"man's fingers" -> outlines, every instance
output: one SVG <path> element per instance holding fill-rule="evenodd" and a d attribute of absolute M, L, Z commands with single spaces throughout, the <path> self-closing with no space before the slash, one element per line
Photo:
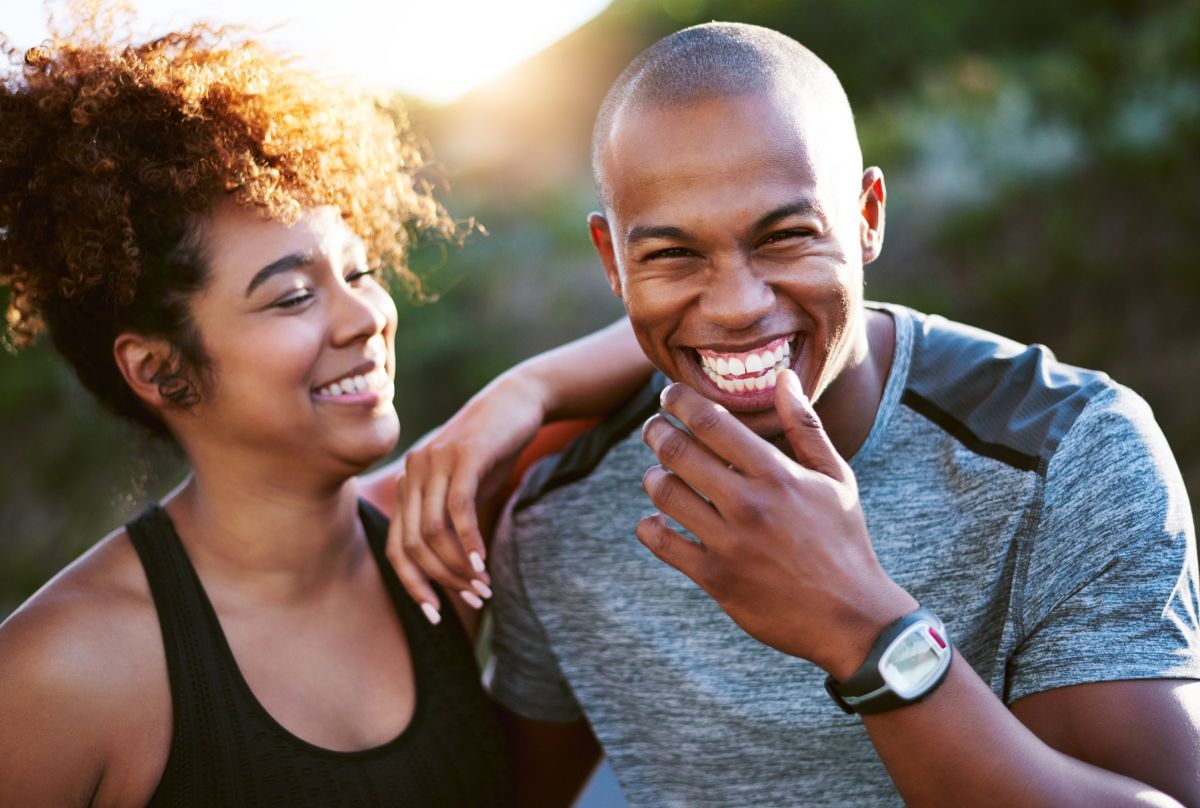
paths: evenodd
<path fill-rule="evenodd" d="M 728 462 L 724 461 L 697 439 L 675 426 L 664 416 L 657 414 L 648 418 L 643 427 L 643 440 L 655 453 L 662 466 L 678 476 L 690 486 L 721 507 L 722 495 L 731 494 L 732 484 L 740 477 L 739 473 L 730 469 Z"/>
<path fill-rule="evenodd" d="M 705 557 L 706 552 L 702 546 L 687 539 L 666 525 L 662 514 L 655 514 L 639 521 L 635 533 L 637 539 L 658 558 L 698 583 Z"/>
<path fill-rule="evenodd" d="M 726 463 L 744 473 L 751 474 L 756 469 L 763 468 L 777 459 L 775 448 L 757 436 L 723 407 L 711 401 L 683 384 L 676 383 L 664 388 L 661 398 L 663 408 L 679 419 L 693 436 Z"/>
<path fill-rule="evenodd" d="M 643 476 L 643 486 L 656 508 L 679 523 L 698 537 L 715 537 L 721 534 L 720 530 L 721 518 L 715 508 L 679 477 L 665 470 L 660 466 L 653 466 Z"/>
<path fill-rule="evenodd" d="M 798 463 L 825 476 L 844 482 L 846 478 L 846 466 L 827 434 L 810 401 L 803 391 L 798 378 L 792 370 L 786 369 L 777 374 L 775 404 L 787 437 Z"/>

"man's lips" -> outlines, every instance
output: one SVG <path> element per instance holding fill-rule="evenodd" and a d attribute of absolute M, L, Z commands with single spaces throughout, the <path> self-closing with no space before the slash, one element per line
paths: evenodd
<path fill-rule="evenodd" d="M 778 372 L 791 366 L 798 335 L 792 334 L 775 338 L 747 349 L 732 351 L 723 351 L 710 348 L 695 348 L 699 367 L 713 388 L 720 392 L 722 399 L 728 397 L 743 405 L 759 405 L 762 399 L 773 399 L 774 391 Z"/>

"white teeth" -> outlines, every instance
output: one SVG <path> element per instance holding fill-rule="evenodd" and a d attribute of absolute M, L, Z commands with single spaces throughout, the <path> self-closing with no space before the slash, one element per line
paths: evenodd
<path fill-rule="evenodd" d="M 730 393 L 750 393 L 774 388 L 778 382 L 778 374 L 789 366 L 791 350 L 791 340 L 783 340 L 773 349 L 763 349 L 755 353 L 748 353 L 735 356 L 701 356 L 702 368 L 705 374 L 716 387 Z M 749 376 L 749 378 L 737 378 L 741 376 Z"/>
<path fill-rule="evenodd" d="M 384 390 L 389 380 L 385 371 L 381 369 L 376 369 L 364 374 L 358 374 L 346 377 L 317 390 L 318 395 L 326 397 L 334 397 L 361 394 L 371 390 Z"/>

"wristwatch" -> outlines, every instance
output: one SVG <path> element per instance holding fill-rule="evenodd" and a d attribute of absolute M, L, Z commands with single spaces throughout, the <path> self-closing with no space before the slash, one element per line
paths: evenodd
<path fill-rule="evenodd" d="M 831 676 L 825 679 L 825 688 L 836 704 L 846 713 L 873 714 L 884 712 L 918 702 L 929 696 L 943 681 L 949 668 L 953 649 L 943 624 L 929 608 L 921 607 L 886 626 L 872 647 L 864 663 L 844 682 L 837 682 Z"/>

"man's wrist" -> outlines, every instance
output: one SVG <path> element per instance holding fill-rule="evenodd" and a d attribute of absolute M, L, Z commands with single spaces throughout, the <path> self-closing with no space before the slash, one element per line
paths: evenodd
<path fill-rule="evenodd" d="M 848 678 L 863 664 L 880 633 L 890 624 L 919 607 L 918 601 L 905 590 L 889 580 L 887 590 L 869 598 L 864 598 L 848 604 L 831 635 L 838 638 L 838 642 L 829 644 L 829 657 L 814 661 L 836 680 L 843 681 Z"/>

